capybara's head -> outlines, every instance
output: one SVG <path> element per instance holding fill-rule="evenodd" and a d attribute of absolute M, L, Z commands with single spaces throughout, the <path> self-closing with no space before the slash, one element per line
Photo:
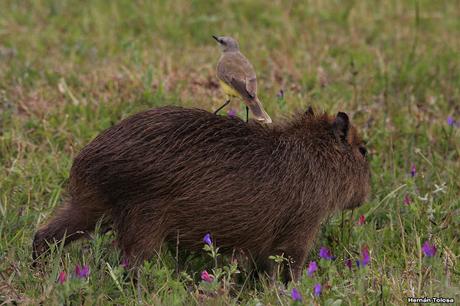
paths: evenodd
<path fill-rule="evenodd" d="M 314 133 L 323 133 L 327 131 L 333 132 L 324 136 L 324 147 L 330 150 L 331 158 L 335 163 L 341 178 L 347 178 L 343 185 L 345 188 L 336 208 L 340 210 L 347 209 L 352 209 L 360 206 L 365 202 L 370 193 L 371 187 L 371 176 L 367 150 L 364 143 L 357 130 L 351 123 L 347 114 L 339 111 L 336 116 L 331 116 L 323 115 L 322 120 L 318 120 L 318 115 L 317 117 L 309 106 L 303 117 L 308 130 L 307 134 Z M 330 126 L 317 126 L 318 123 L 326 124 Z M 327 139 L 335 144 L 328 143 Z M 346 173 L 350 175 L 342 175 Z"/>

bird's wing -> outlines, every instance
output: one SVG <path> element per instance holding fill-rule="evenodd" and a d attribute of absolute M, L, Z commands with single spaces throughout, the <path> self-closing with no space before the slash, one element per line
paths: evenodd
<path fill-rule="evenodd" d="M 232 77 L 230 80 L 230 85 L 239 93 L 240 93 L 243 98 L 250 99 L 250 100 L 255 98 L 255 93 L 252 93 L 247 90 L 247 85 L 245 80 L 237 79 Z"/>
<path fill-rule="evenodd" d="M 251 100 L 255 98 L 257 94 L 257 82 L 255 72 L 251 64 L 240 52 L 237 53 L 225 54 L 219 62 L 217 69 L 217 74 L 220 79 L 233 87 L 244 98 Z"/>
<path fill-rule="evenodd" d="M 255 74 L 253 77 L 247 78 L 246 79 L 246 89 L 251 95 L 255 97 L 257 93 L 257 80 Z"/>

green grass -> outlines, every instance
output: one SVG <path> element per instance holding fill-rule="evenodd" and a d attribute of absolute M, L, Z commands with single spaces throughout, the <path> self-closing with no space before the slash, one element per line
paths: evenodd
<path fill-rule="evenodd" d="M 199 282 L 200 271 L 213 268 L 213 260 L 204 256 L 190 260 L 179 276 L 175 274 L 174 254 L 168 251 L 144 264 L 140 271 L 140 290 L 119 264 L 121 256 L 112 244 L 113 234 L 94 234 L 93 239 L 79 242 L 64 248 L 56 246 L 46 265 L 38 269 L 31 269 L 31 242 L 35 230 L 61 201 L 72 160 L 83 146 L 104 129 L 128 115 L 153 107 L 170 104 L 216 109 L 223 101 L 213 72 L 220 52 L 210 35 L 232 35 L 239 39 L 242 51 L 252 62 L 258 74 L 260 97 L 272 119 L 279 120 L 309 105 L 332 112 L 346 111 L 368 141 L 373 177 L 373 190 L 369 201 L 356 211 L 336 215 L 325 223 L 309 259 L 317 261 L 320 267 L 313 279 L 304 275 L 297 286 L 306 302 L 333 305 L 380 304 L 405 304 L 407 297 L 440 296 L 460 299 L 460 128 L 446 125 L 449 114 L 460 123 L 460 3 L 456 1 L 270 1 L 102 1 L 24 1 L 2 0 L 0 7 L 0 302 L 24 304 L 136 304 L 140 298 L 145 304 L 291 304 L 290 296 L 281 289 L 270 288 L 266 280 L 255 284 L 242 269 L 238 278 L 228 278 L 224 287 Z M 62 285 L 57 282 L 59 271 L 66 271 L 70 276 L 76 264 L 88 264 L 92 272 L 87 280 L 72 278 Z M 347 258 L 358 259 L 363 245 L 368 245 L 372 261 L 366 268 L 349 270 L 342 262 Z M 424 257 L 420 247 L 426 239 L 436 244 L 438 253 L 432 258 Z M 338 258 L 334 261 L 318 260 L 317 248 L 327 245 Z M 322 296 L 313 299 L 312 290 L 315 283 L 323 284 Z M 279 101 L 276 95 L 281 88 L 285 91 L 285 101 Z M 360 226 L 356 224 L 360 215 L 366 215 L 366 223 Z M 417 167 L 416 177 L 409 176 L 412 163 Z M 409 206 L 402 203 L 406 194 L 413 200 Z"/>

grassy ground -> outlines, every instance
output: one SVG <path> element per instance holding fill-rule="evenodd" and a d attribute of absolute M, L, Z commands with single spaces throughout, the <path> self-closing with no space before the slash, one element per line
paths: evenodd
<path fill-rule="evenodd" d="M 460 3 L 456 1 L 228 1 L 92 1 L 48 0 L 26 1 L 2 0 L 0 7 L 0 303 L 48 304 L 133 304 L 141 300 L 148 304 L 291 304 L 290 290 L 296 286 L 305 302 L 328 305 L 381 304 L 404 304 L 407 297 L 440 296 L 460 299 L 460 161 L 460 124 L 447 124 L 448 115 L 460 122 Z M 310 278 L 305 272 L 299 284 L 290 284 L 288 290 L 270 288 L 265 281 L 254 284 L 242 269 L 238 278 L 227 277 L 209 284 L 200 280 L 200 271 L 213 268 L 213 260 L 205 256 L 190 261 L 181 275 L 175 275 L 174 254 L 167 253 L 144 264 L 140 272 L 140 287 L 135 284 L 120 265 L 121 258 L 112 243 L 115 235 L 95 233 L 94 239 L 80 242 L 65 248 L 56 247 L 47 265 L 39 269 L 31 269 L 31 242 L 34 231 L 60 203 L 64 185 L 73 158 L 82 147 L 103 130 L 126 116 L 151 107 L 170 104 L 216 109 L 222 102 L 214 71 L 219 52 L 211 34 L 235 36 L 258 73 L 260 97 L 272 119 L 278 120 L 307 105 L 333 112 L 346 110 L 367 140 L 373 173 L 373 192 L 370 201 L 353 213 L 334 216 L 325 224 L 309 259 L 318 262 L 319 268 Z M 368 247 L 371 261 L 365 268 L 354 265 L 364 245 Z M 337 258 L 332 261 L 319 259 L 317 249 L 326 245 Z M 73 271 L 77 264 L 90 266 L 89 277 L 76 278 Z M 427 257 L 421 249 L 426 240 L 438 248 L 434 257 Z M 319 282 L 323 293 L 314 297 L 312 288 Z M 68 279 L 61 285 L 57 277 L 63 270 Z M 354 262 L 351 270 L 343 263 L 349 257 Z M 357 225 L 359 215 L 365 215 L 365 224 Z M 284 89 L 284 100 L 276 97 L 280 89 Z M 417 169 L 414 177 L 410 174 L 412 165 Z"/>

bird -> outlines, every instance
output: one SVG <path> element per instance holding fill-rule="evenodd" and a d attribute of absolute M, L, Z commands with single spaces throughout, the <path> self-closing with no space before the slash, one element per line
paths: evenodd
<path fill-rule="evenodd" d="M 238 43 L 234 38 L 227 36 L 219 36 L 211 35 L 220 45 L 222 53 L 217 65 L 217 74 L 222 90 L 226 96 L 226 102 L 213 113 L 216 114 L 222 109 L 229 104 L 232 97 L 241 98 L 246 106 L 246 122 L 248 122 L 250 109 L 256 120 L 265 123 L 271 123 L 272 121 L 270 117 L 264 109 L 262 104 L 257 96 L 257 81 L 255 72 L 253 67 L 247 58 L 240 52 Z"/>

